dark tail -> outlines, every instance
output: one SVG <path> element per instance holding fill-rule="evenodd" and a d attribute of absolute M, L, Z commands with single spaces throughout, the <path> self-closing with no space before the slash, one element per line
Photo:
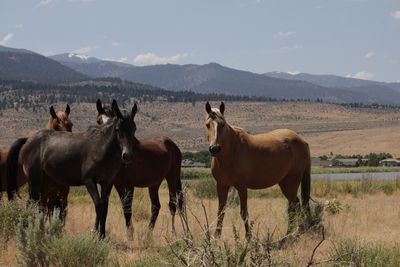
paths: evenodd
<path fill-rule="evenodd" d="M 301 183 L 301 190 L 302 206 L 304 207 L 308 206 L 310 198 L 311 188 L 311 173 L 310 167 L 307 167 L 303 175 L 303 177 Z"/>
<path fill-rule="evenodd" d="M 15 194 L 18 190 L 17 185 L 17 177 L 19 158 L 19 153 L 22 147 L 26 142 L 28 138 L 20 138 L 15 141 L 11 146 L 8 153 L 6 164 L 7 186 L 7 190 L 8 198 L 9 200 L 13 200 L 15 196 Z"/>
<path fill-rule="evenodd" d="M 176 172 L 177 186 L 177 194 L 178 208 L 180 212 L 183 212 L 184 210 L 184 193 L 182 188 L 181 175 L 181 165 L 182 157 L 180 149 L 176 146 L 177 153 L 176 166 L 177 174 Z"/>

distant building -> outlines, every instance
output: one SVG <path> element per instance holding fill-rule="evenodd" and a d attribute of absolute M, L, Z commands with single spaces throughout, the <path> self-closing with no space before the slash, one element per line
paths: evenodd
<path fill-rule="evenodd" d="M 201 162 L 196 162 L 190 159 L 183 159 L 181 163 L 181 167 L 204 167 L 202 168 L 206 167 L 206 164 Z"/>
<path fill-rule="evenodd" d="M 379 165 L 382 166 L 395 167 L 400 166 L 400 161 L 399 159 L 389 158 L 387 159 L 386 159 L 379 161 Z"/>
<path fill-rule="evenodd" d="M 312 157 L 311 160 L 311 165 L 314 167 L 327 167 L 331 166 L 331 160 L 329 159 L 323 160 L 325 159 L 321 159 L 318 157 Z"/>
<path fill-rule="evenodd" d="M 331 166 L 336 167 L 356 167 L 361 165 L 360 163 L 360 159 L 356 158 L 334 158 L 336 159 L 332 159 Z M 361 159 L 362 162 L 366 162 L 368 160 L 366 159 Z"/>

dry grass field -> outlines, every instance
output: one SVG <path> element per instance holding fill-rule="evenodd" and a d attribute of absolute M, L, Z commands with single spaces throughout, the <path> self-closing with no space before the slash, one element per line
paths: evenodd
<path fill-rule="evenodd" d="M 400 229 L 398 225 L 400 217 L 400 184 L 392 191 L 386 193 L 376 190 L 348 194 L 333 190 L 329 193 L 324 192 L 324 197 L 315 197 L 316 200 L 323 203 L 334 198 L 340 202 L 340 207 L 335 214 L 326 205 L 323 215 L 323 222 L 325 229 L 325 240 L 315 253 L 314 262 L 332 259 L 332 248 L 348 240 L 354 240 L 363 244 L 369 244 L 387 249 L 394 249 L 396 257 L 400 255 Z M 121 207 L 114 190 L 112 194 L 107 225 L 107 234 L 112 245 L 111 258 L 121 266 L 148 266 L 171 265 L 170 243 L 180 242 L 184 232 L 179 217 L 176 221 L 177 235 L 171 233 L 171 218 L 168 208 L 168 193 L 164 185 L 160 192 L 161 211 L 153 233 L 149 235 L 147 228 L 150 212 L 150 206 L 146 189 L 137 189 L 135 193 L 134 206 L 134 232 L 133 237 L 127 238 L 124 225 L 124 219 Z M 274 193 L 268 197 L 258 194 L 250 194 L 249 203 L 250 220 L 254 222 L 253 232 L 259 232 L 258 236 L 262 238 L 273 231 L 272 240 L 277 240 L 285 235 L 287 222 L 286 211 L 286 200 L 279 194 Z M 82 188 L 72 190 L 67 220 L 65 228 L 66 235 L 70 236 L 91 232 L 95 215 L 94 209 L 89 197 Z M 320 231 L 314 231 L 301 236 L 295 241 L 284 248 L 270 251 L 274 266 L 306 266 L 314 249 L 321 239 Z M 205 206 L 211 230 L 215 227 L 217 204 L 216 198 L 198 198 L 195 193 L 196 189 L 194 185 L 190 184 L 186 193 L 188 218 L 194 242 L 199 242 L 204 239 L 204 233 L 201 227 L 207 224 L 201 204 Z M 243 223 L 239 215 L 239 207 L 232 202 L 227 208 L 222 238 L 214 242 L 222 247 L 224 243 L 234 248 L 233 226 L 239 231 L 239 244 L 245 244 Z M 16 264 L 15 238 L 11 238 L 3 247 L 0 253 L 0 266 L 8 266 Z M 320 195 L 324 186 L 322 182 L 314 185 L 314 195 Z M 277 187 L 262 191 L 267 192 L 277 192 Z M 336 186 L 347 186 L 335 181 Z M 377 185 L 373 183 L 370 188 Z"/>

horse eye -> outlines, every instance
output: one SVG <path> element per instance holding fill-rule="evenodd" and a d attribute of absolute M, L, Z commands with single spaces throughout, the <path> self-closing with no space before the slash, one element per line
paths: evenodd
<path fill-rule="evenodd" d="M 207 122 L 206 126 L 209 130 L 210 127 L 210 124 L 208 123 Z"/>

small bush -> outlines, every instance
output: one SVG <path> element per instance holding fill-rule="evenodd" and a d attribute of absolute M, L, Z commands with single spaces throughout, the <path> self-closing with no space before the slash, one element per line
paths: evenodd
<path fill-rule="evenodd" d="M 334 200 L 326 200 L 325 205 L 325 210 L 326 210 L 331 214 L 338 214 L 343 208 L 342 204 L 336 199 L 332 199 Z"/>
<path fill-rule="evenodd" d="M 35 207 L 26 208 L 24 204 L 13 202 L 4 203 L 0 202 L 0 239 L 4 244 L 11 238 L 15 236 L 16 231 L 19 220 L 25 221 L 35 213 L 37 212 L 37 208 Z"/>
<path fill-rule="evenodd" d="M 63 236 L 60 238 L 54 239 L 48 246 L 46 251 L 47 251 L 49 262 L 51 266 L 62 266 L 66 267 L 85 266 L 109 266 L 114 260 L 110 258 L 110 254 L 112 246 L 108 241 L 99 240 L 98 235 L 92 234 L 80 234 L 82 235 L 68 236 Z"/>
<path fill-rule="evenodd" d="M 345 239 L 340 242 L 332 247 L 330 253 L 330 257 L 335 266 L 354 266 L 359 267 L 366 266 L 371 267 L 380 266 L 391 267 L 400 266 L 400 245 L 398 244 L 392 247 L 385 246 L 378 244 L 363 243 L 356 239 Z"/>
<path fill-rule="evenodd" d="M 194 181 L 191 185 L 193 192 L 193 193 L 196 197 L 201 199 L 202 198 L 212 199 L 217 197 L 217 193 L 216 182 L 213 178 L 207 178 L 205 179 L 201 179 L 197 181 Z"/>
<path fill-rule="evenodd" d="M 97 235 L 89 235 L 63 236 L 62 223 L 59 217 L 59 211 L 53 213 L 52 217 L 47 223 L 46 216 L 42 213 L 38 213 L 28 218 L 27 220 L 21 219 L 17 227 L 17 236 L 16 240 L 17 254 L 17 263 L 21 266 L 98 266 L 109 265 L 113 260 L 109 255 L 112 246 L 106 241 L 99 240 Z"/>

